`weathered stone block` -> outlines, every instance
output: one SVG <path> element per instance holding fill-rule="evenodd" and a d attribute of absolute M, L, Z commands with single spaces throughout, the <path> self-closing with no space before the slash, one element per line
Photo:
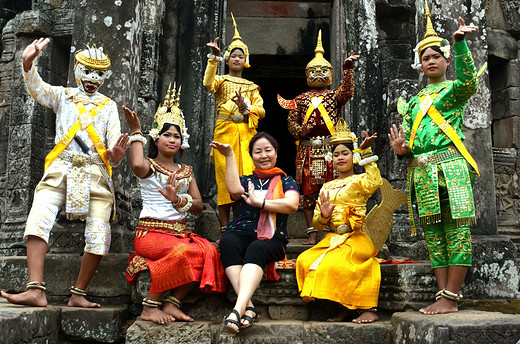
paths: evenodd
<path fill-rule="evenodd" d="M 0 328 L 2 329 L 0 339 L 0 343 L 11 344 L 22 344 L 58 343 L 59 323 L 61 309 L 51 306 L 45 308 L 29 307 L 25 307 L 9 304 L 4 298 L 0 303 Z"/>
<path fill-rule="evenodd" d="M 128 254 L 113 254 L 103 258 L 88 288 L 89 299 L 103 304 L 112 303 L 126 304 L 130 301 L 131 287 L 125 277 L 125 271 L 127 264 Z M 44 278 L 47 282 L 47 297 L 50 302 L 65 302 L 70 296 L 69 290 L 70 286 L 75 284 L 81 263 L 81 257 L 77 255 L 55 254 L 47 254 L 45 263 Z M 0 257 L 0 289 L 15 292 L 23 292 L 25 284 L 28 280 L 27 271 L 27 264 L 26 257 L 20 256 L 18 257 Z"/>
<path fill-rule="evenodd" d="M 268 306 L 269 317 L 274 320 L 278 320 L 291 319 L 304 321 L 309 319 L 309 308 L 306 306 L 277 305 L 276 305 Z"/>
<path fill-rule="evenodd" d="M 17 15 L 18 22 L 17 35 L 21 35 L 25 34 L 39 36 L 37 35 L 46 36 L 50 34 L 52 27 L 51 21 L 46 12 L 35 10 L 37 11 L 26 11 L 21 13 Z"/>
<path fill-rule="evenodd" d="M 425 315 L 415 312 L 395 313 L 392 317 L 392 323 L 395 329 L 395 335 L 394 342 L 411 344 L 442 343 L 472 344 L 475 343 L 516 343 L 520 338 L 520 316 L 486 312 L 474 311 L 460 311 L 456 313 L 445 314 L 441 316 L 433 316 Z"/>
<path fill-rule="evenodd" d="M 120 341 L 122 327 L 128 318 L 128 311 L 126 307 L 105 307 L 97 309 L 86 309 L 67 307 L 62 308 L 60 328 L 61 332 L 65 338 L 72 340 L 78 340 L 90 342 L 115 343 Z"/>
<path fill-rule="evenodd" d="M 501 119 L 506 118 L 517 116 L 520 110 L 520 87 L 508 87 L 508 88 L 493 94 L 492 105 L 493 119 L 497 120 Z"/>
<path fill-rule="evenodd" d="M 500 148 L 506 148 L 510 147 L 515 148 L 520 148 L 520 117 L 510 117 L 504 119 L 498 120 L 493 122 L 493 128 L 494 132 L 493 139 L 493 146 Z M 520 99 L 517 104 L 520 111 Z"/>
<path fill-rule="evenodd" d="M 488 29 L 487 32 L 488 51 L 489 55 L 492 55 L 504 59 L 509 60 L 517 58 L 518 53 L 518 49 L 516 41 L 508 32 L 502 30 L 496 29 Z"/>
<path fill-rule="evenodd" d="M 392 343 L 392 331 L 388 322 L 379 321 L 372 324 L 367 324 L 367 326 L 359 326 L 359 324 L 345 322 L 341 323 L 334 323 L 314 322 L 304 323 L 304 333 L 305 343 L 318 343 L 322 344 L 345 343 L 363 343 L 386 344 Z"/>
<path fill-rule="evenodd" d="M 222 326 L 220 324 L 217 326 L 207 322 L 185 323 L 179 322 L 175 322 L 160 326 L 151 322 L 137 320 L 128 329 L 126 335 L 126 344 L 145 344 L 152 343 L 175 344 L 179 343 L 192 344 L 205 344 L 216 343 L 213 339 Z"/>

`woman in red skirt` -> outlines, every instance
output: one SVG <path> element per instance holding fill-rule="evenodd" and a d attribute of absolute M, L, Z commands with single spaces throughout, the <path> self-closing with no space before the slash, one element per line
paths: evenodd
<path fill-rule="evenodd" d="M 224 292 L 226 288 L 226 281 L 219 255 L 214 245 L 197 234 L 188 231 L 186 222 L 187 212 L 201 213 L 203 207 L 201 198 L 191 166 L 176 163 L 174 159 L 177 153 L 182 156 L 183 149 L 188 148 L 188 137 L 182 112 L 178 107 L 180 96 L 175 90 L 168 92 L 164 103 L 156 112 L 150 136 L 148 157 L 144 159 L 143 148 L 146 140 L 141 132 L 141 126 L 136 113 L 123 106 L 126 121 L 131 131 L 130 164 L 135 175 L 139 177 L 143 204 L 139 222 L 135 232 L 134 246 L 136 253 L 131 259 L 126 273 L 130 283 L 134 282 L 139 271 L 149 269 L 151 274 L 151 285 L 148 296 L 143 300 L 141 319 L 161 324 L 177 320 L 190 322 L 194 320 L 181 311 L 182 300 L 196 285 L 204 292 Z"/>

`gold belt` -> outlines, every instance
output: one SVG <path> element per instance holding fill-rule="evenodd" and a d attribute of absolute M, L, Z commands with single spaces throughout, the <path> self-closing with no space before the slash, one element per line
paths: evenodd
<path fill-rule="evenodd" d="M 245 116 L 240 113 L 230 114 L 229 115 L 224 113 L 218 113 L 217 115 L 217 119 L 221 119 L 234 122 L 237 123 L 247 123 L 248 121 L 248 116 Z"/>
<path fill-rule="evenodd" d="M 326 145 L 330 144 L 330 137 L 324 137 L 318 136 L 311 139 L 306 139 L 302 140 L 301 139 L 299 144 L 303 146 L 318 147 L 322 147 Z"/>
<path fill-rule="evenodd" d="M 80 152 L 76 152 L 64 151 L 59 155 L 59 159 L 70 162 L 75 166 L 79 167 L 83 166 L 87 164 L 92 164 L 105 165 L 101 157 L 98 153 L 93 153 L 90 155 Z"/>
<path fill-rule="evenodd" d="M 441 152 L 426 153 L 422 155 L 416 156 L 418 157 L 412 159 L 410 165 L 412 167 L 417 167 L 424 168 L 430 164 L 435 164 L 449 159 L 455 157 L 463 157 L 459 151 L 455 147 L 451 146 L 446 150 Z"/>

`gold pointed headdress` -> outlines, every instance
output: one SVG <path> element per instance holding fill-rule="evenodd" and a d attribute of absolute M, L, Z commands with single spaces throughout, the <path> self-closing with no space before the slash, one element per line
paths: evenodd
<path fill-rule="evenodd" d="M 354 140 L 353 141 L 353 136 L 346 121 L 342 118 L 340 118 L 335 127 L 335 131 L 331 137 L 330 144 L 333 145 L 341 143 L 348 143 L 352 144 Z"/>
<path fill-rule="evenodd" d="M 332 65 L 323 57 L 324 52 L 325 52 L 323 47 L 322 44 L 322 35 L 321 30 L 319 30 L 316 48 L 315 47 L 314 53 L 315 51 L 315 57 L 307 64 L 306 69 L 306 70 L 314 66 L 325 66 L 331 68 L 329 69 L 333 69 Z"/>
<path fill-rule="evenodd" d="M 227 61 L 232 51 L 237 48 L 243 50 L 246 59 L 246 63 L 244 65 L 245 69 L 250 67 L 249 60 L 249 51 L 247 45 L 243 42 L 238 30 L 236 22 L 232 12 L 231 11 L 231 16 L 233 21 L 234 33 L 234 35 L 231 44 L 227 47 L 225 52 L 224 55 L 225 60 Z"/>
<path fill-rule="evenodd" d="M 182 110 L 179 108 L 181 91 L 181 87 L 180 86 L 177 92 L 175 82 L 172 91 L 170 83 L 163 104 L 159 106 L 155 114 L 152 129 L 149 134 L 154 140 L 158 138 L 161 131 L 165 123 L 177 125 L 180 129 L 183 140 L 181 148 L 189 148 L 188 140 L 189 136 L 185 125 L 185 121 Z"/>
<path fill-rule="evenodd" d="M 92 69 L 107 71 L 111 64 L 109 56 L 104 52 L 102 47 L 97 48 L 94 43 L 91 48 L 87 44 L 87 49 L 81 50 L 76 51 L 75 56 L 75 64 L 80 63 Z"/>
<path fill-rule="evenodd" d="M 418 43 L 414 50 L 415 54 L 415 61 L 412 67 L 416 69 L 420 69 L 420 53 L 426 48 L 433 46 L 439 46 L 443 52 L 444 58 L 449 58 L 450 54 L 450 50 L 449 43 L 445 38 L 439 37 L 433 27 L 431 19 L 431 14 L 428 5 L 427 0 L 425 0 L 425 16 L 427 21 L 426 26 L 426 31 L 423 40 Z"/>

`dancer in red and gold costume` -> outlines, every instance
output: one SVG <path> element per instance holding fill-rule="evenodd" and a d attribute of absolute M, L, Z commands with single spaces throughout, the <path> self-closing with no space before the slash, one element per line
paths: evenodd
<path fill-rule="evenodd" d="M 333 91 L 326 88 L 332 83 L 332 66 L 323 56 L 324 50 L 322 45 L 320 29 L 314 58 L 306 66 L 307 83 L 312 89 L 289 101 L 285 100 L 279 96 L 278 101 L 283 108 L 291 110 L 288 117 L 288 128 L 290 132 L 297 140 L 296 167 L 296 181 L 303 196 L 303 208 L 308 228 L 309 239 L 302 244 L 315 245 L 317 237 L 317 231 L 312 224 L 313 213 L 320 188 L 322 184 L 333 179 L 332 161 L 325 160 L 325 154 L 331 147 L 329 143 L 331 136 L 334 132 L 334 127 L 340 117 L 340 109 L 354 95 L 354 85 L 353 72 L 354 62 L 360 57 L 352 51 L 350 56 L 343 62 L 343 77 L 341 86 Z"/>
<path fill-rule="evenodd" d="M 148 296 L 143 301 L 142 319 L 160 324 L 164 324 L 175 320 L 194 321 L 181 310 L 181 302 L 196 285 L 204 292 L 224 292 L 226 287 L 223 267 L 217 250 L 209 241 L 196 234 L 189 231 L 187 227 L 187 212 L 200 213 L 203 208 L 201 196 L 191 166 L 175 163 L 175 157 L 182 154 L 183 150 L 189 147 L 187 129 L 184 124 L 184 118 L 179 107 L 180 95 L 174 88 L 173 92 L 169 89 L 163 105 L 158 108 L 150 134 L 148 157 L 144 158 L 143 147 L 146 140 L 141 132 L 141 126 L 136 113 L 123 106 L 127 123 L 131 131 L 130 164 L 135 175 L 140 178 L 140 183 L 143 206 L 135 233 L 134 246 L 137 255 L 133 256 L 126 271 L 129 282 L 134 283 L 138 272 L 146 269 L 150 270 L 151 284 Z M 169 290 L 169 295 L 164 295 Z"/>

